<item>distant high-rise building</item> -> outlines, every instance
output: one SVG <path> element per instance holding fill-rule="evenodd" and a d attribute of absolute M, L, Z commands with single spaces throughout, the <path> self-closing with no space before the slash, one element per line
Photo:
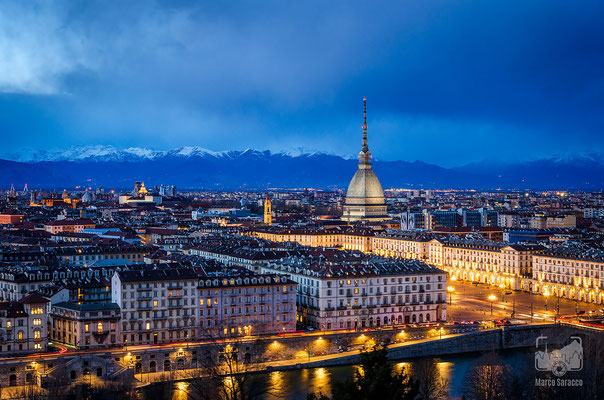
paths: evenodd
<path fill-rule="evenodd" d="M 451 228 L 460 227 L 461 217 L 456 211 L 431 211 L 425 213 L 425 225 L 427 229 L 447 228 Z"/>
<path fill-rule="evenodd" d="M 420 229 L 424 229 L 425 227 L 423 214 L 420 212 L 402 212 L 401 215 L 401 229 L 406 230 Z"/>
<path fill-rule="evenodd" d="M 371 154 L 368 148 L 366 112 L 366 100 L 364 97 L 362 148 L 358 157 L 359 159 L 358 168 L 351 181 L 348 188 L 343 213 L 343 219 L 348 221 L 369 220 L 384 220 L 388 218 L 386 205 L 383 190 L 378 178 L 372 169 L 371 160 Z"/>
<path fill-rule="evenodd" d="M 460 216 L 461 214 L 462 220 L 462 225 L 465 227 L 477 227 L 482 226 L 482 217 L 481 212 L 477 210 L 472 210 L 464 209 L 459 211 Z"/>
<path fill-rule="evenodd" d="M 267 195 L 264 204 L 264 223 L 268 225 L 272 225 L 272 216 L 271 201 L 268 194 Z"/>

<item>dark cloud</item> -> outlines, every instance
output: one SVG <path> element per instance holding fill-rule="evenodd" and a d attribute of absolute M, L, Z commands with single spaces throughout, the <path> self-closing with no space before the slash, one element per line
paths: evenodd
<path fill-rule="evenodd" d="M 450 165 L 488 158 L 523 159 L 565 153 L 603 150 L 604 106 L 604 3 L 593 1 L 574 3 L 552 1 L 524 2 L 415 1 L 393 2 L 206 2 L 61 2 L 32 4 L 14 1 L 0 5 L 0 76 L 0 125 L 6 145 L 46 147 L 96 143 L 164 148 L 182 145 L 200 145 L 216 150 L 251 147 L 275 150 L 300 147 L 344 154 L 356 153 L 360 135 L 360 100 L 365 94 L 369 100 L 370 143 L 376 158 L 418 160 Z"/>

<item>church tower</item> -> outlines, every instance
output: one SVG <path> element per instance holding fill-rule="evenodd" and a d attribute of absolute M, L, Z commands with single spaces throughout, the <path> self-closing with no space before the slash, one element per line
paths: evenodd
<path fill-rule="evenodd" d="M 363 98 L 363 121 L 362 148 L 358 156 L 358 168 L 351 181 L 348 188 L 342 218 L 347 221 L 351 222 L 361 220 L 379 221 L 388 219 L 386 205 L 382 187 L 376 175 L 372 169 L 371 160 L 372 155 L 368 147 L 366 111 L 366 98 Z"/>
<path fill-rule="evenodd" d="M 264 223 L 268 225 L 272 225 L 272 216 L 271 201 L 268 194 L 267 195 L 264 204 Z"/>

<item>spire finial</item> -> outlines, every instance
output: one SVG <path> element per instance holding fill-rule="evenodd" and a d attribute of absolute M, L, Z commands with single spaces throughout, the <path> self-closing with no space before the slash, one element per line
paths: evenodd
<path fill-rule="evenodd" d="M 362 148 L 359 154 L 359 168 L 370 168 L 371 162 L 371 154 L 368 147 L 367 131 L 366 112 L 366 97 L 363 97 L 363 131 L 362 144 Z"/>
<path fill-rule="evenodd" d="M 366 97 L 363 97 L 363 136 L 362 147 L 362 151 L 368 151 L 367 127 L 366 116 Z"/>

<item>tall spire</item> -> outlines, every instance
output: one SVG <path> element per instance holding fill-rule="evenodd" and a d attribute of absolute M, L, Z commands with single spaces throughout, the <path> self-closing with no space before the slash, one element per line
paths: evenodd
<path fill-rule="evenodd" d="M 371 161 L 371 154 L 368 147 L 367 131 L 366 108 L 366 97 L 363 98 L 363 127 L 362 148 L 359 154 L 359 166 L 370 166 L 371 164 L 370 159 Z"/>
<path fill-rule="evenodd" d="M 362 143 L 363 143 L 362 147 L 362 151 L 366 152 L 367 151 L 368 151 L 367 128 L 366 111 L 366 97 L 364 97 L 363 100 L 363 138 Z"/>

